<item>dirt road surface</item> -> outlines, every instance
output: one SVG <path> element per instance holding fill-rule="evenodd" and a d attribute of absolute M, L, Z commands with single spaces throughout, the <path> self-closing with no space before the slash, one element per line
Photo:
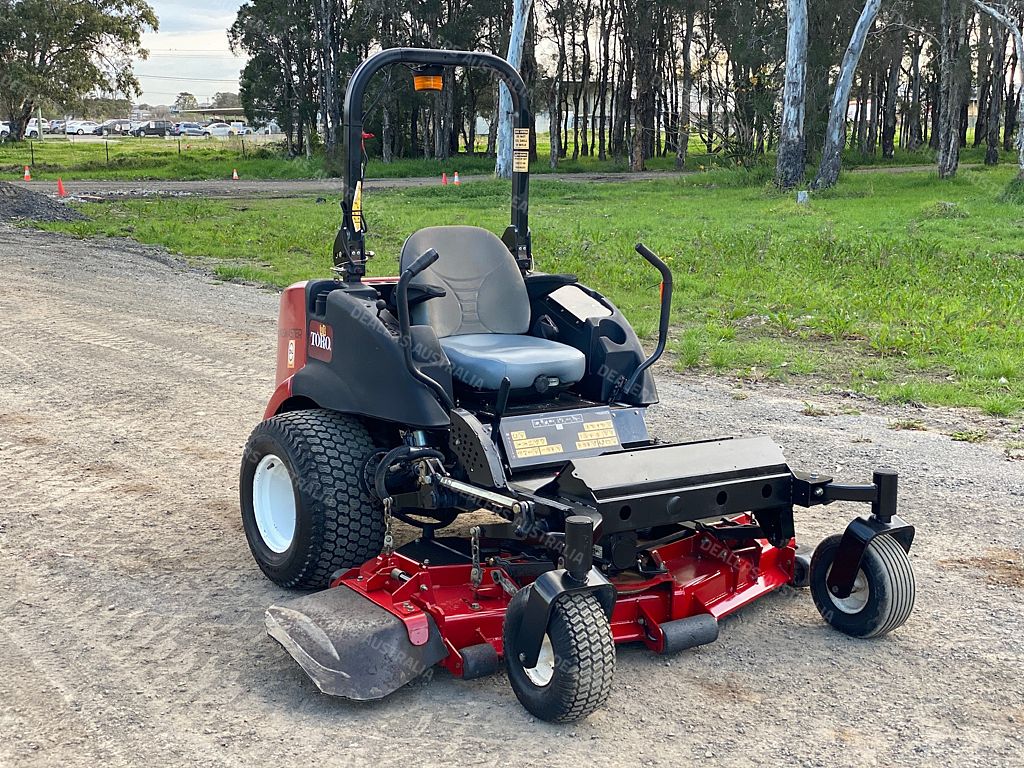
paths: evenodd
<path fill-rule="evenodd" d="M 270 180 L 145 181 L 64 181 L 68 195 L 74 198 L 103 200 L 195 196 L 214 198 L 273 199 L 316 196 L 341 197 L 342 180 L 334 178 L 320 179 Z M 542 179 L 596 183 L 657 180 L 685 175 L 672 172 L 645 172 L 636 174 L 612 173 L 589 173 L 537 176 Z M 407 178 L 367 179 L 364 186 L 369 190 L 400 189 L 441 185 L 440 178 L 413 177 Z M 53 195 L 57 195 L 57 183 L 48 181 L 13 181 L 18 186 L 24 186 Z M 486 180 L 492 180 L 490 176 L 473 175 L 462 177 L 462 183 L 468 185 Z"/>
<path fill-rule="evenodd" d="M 917 609 L 907 626 L 880 641 L 855 641 L 828 629 L 803 591 L 772 596 L 724 623 L 719 642 L 666 660 L 636 648 L 619 648 L 616 685 L 607 708 L 579 724 L 557 727 L 535 721 L 520 708 L 503 674 L 467 683 L 439 673 L 378 703 L 359 704 L 322 697 L 282 649 L 263 633 L 263 611 L 286 594 L 261 577 L 247 550 L 239 522 L 236 482 L 240 450 L 271 392 L 277 299 L 271 291 L 218 282 L 154 250 L 117 241 L 82 242 L 0 226 L 0 461 L 4 483 L 0 533 L 0 766 L 339 766 L 700 765 L 1017 766 L 1024 764 L 1024 667 L 1021 509 L 1024 465 L 1003 455 L 1011 425 L 951 411 L 899 408 L 782 388 L 663 375 L 654 427 L 665 439 L 761 432 L 782 442 L 793 464 L 860 481 L 878 464 L 900 468 L 904 515 L 920 527 L 912 555 L 919 586 Z M 808 544 L 841 529 L 856 509 L 837 505 L 802 514 L 797 528 Z M 967 426 L 1002 436 L 977 445 L 951 441 L 946 433 Z M 922 419 L 928 431 L 894 431 L 894 420 Z M 808 399 L 835 416 L 802 416 Z"/>
<path fill-rule="evenodd" d="M 135 199 L 194 196 L 235 199 L 280 199 L 319 196 L 330 198 L 341 197 L 341 179 L 262 180 L 146 181 L 76 180 L 65 177 L 64 182 L 68 195 L 73 199 L 97 200 Z M 592 173 L 536 174 L 534 180 L 597 183 L 629 183 L 669 179 L 692 175 L 697 172 L 650 171 L 638 173 Z M 399 189 L 440 185 L 440 179 L 435 177 L 416 177 L 410 178 L 367 179 L 365 185 L 368 190 Z M 934 171 L 930 166 L 870 166 L 849 171 L 853 173 L 908 173 Z M 14 184 L 57 196 L 57 181 L 38 181 L 26 182 L 13 180 Z M 493 178 L 485 175 L 462 175 L 462 182 L 468 185 Z M 979 167 L 968 163 L 959 167 L 966 169 Z"/>

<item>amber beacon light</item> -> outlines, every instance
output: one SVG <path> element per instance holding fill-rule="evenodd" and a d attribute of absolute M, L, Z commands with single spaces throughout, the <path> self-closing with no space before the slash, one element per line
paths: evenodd
<path fill-rule="evenodd" d="M 414 85 L 416 92 L 439 92 L 443 90 L 443 67 L 435 65 L 423 65 L 416 67 L 413 71 Z"/>

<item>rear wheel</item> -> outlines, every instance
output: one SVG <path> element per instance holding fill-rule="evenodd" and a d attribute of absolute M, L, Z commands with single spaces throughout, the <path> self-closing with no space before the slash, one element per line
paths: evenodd
<path fill-rule="evenodd" d="M 843 536 L 835 535 L 824 539 L 815 550 L 810 567 L 810 588 L 816 606 L 824 619 L 835 628 L 848 635 L 863 638 L 880 637 L 903 625 L 912 613 L 916 594 L 915 580 L 908 554 L 895 538 L 883 535 L 872 540 L 865 551 L 851 594 L 845 598 L 839 598 L 829 591 L 827 580 Z"/>
<path fill-rule="evenodd" d="M 381 552 L 383 544 L 383 515 L 381 503 L 367 491 L 362 481 L 365 464 L 377 451 L 365 426 L 353 417 L 319 409 L 282 414 L 257 425 L 247 444 L 241 468 L 240 495 L 243 525 L 252 554 L 265 575 L 280 586 L 310 590 L 327 586 L 334 571 L 358 566 Z"/>
<path fill-rule="evenodd" d="M 510 601 L 506 614 L 503 636 L 506 666 L 510 683 L 521 704 L 532 714 L 543 721 L 570 722 L 585 718 L 605 704 L 611 692 L 615 665 L 615 648 L 610 626 L 603 608 L 595 595 L 586 593 L 566 594 L 558 598 L 554 603 L 538 661 L 534 667 L 525 669 L 517 642 L 531 588 L 523 588 Z"/>

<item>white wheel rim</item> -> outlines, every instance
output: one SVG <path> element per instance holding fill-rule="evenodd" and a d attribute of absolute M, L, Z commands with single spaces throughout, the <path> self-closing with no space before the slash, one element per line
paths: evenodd
<path fill-rule="evenodd" d="M 280 554 L 288 550 L 292 543 L 295 534 L 296 520 L 296 503 L 291 477 L 286 464 L 276 455 L 268 454 L 261 460 L 256 469 L 253 482 L 253 503 L 256 526 L 265 545 L 274 552 Z"/>
<path fill-rule="evenodd" d="M 533 684 L 539 687 L 543 687 L 548 685 L 553 677 L 555 668 L 555 657 L 552 643 L 549 636 L 545 634 L 536 666 L 531 668 L 523 668 L 527 676 Z"/>
<path fill-rule="evenodd" d="M 860 613 L 866 606 L 870 597 L 870 588 L 864 570 L 859 570 L 854 583 L 853 588 L 849 596 L 845 598 L 840 598 L 830 593 L 831 600 L 837 609 L 846 614 L 853 615 Z M 826 581 L 831 571 L 831 565 L 826 576 Z"/>

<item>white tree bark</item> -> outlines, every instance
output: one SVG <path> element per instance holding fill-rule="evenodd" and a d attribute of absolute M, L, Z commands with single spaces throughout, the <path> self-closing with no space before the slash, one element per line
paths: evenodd
<path fill-rule="evenodd" d="M 776 184 L 782 190 L 792 189 L 802 181 L 805 173 L 805 135 L 804 131 L 808 30 L 807 0 L 787 0 L 788 33 L 787 38 L 785 80 L 780 135 L 777 157 Z"/>
<path fill-rule="evenodd" d="M 850 93 L 854 76 L 869 32 L 878 14 L 882 0 L 866 0 L 844 56 L 832 99 L 824 147 L 820 165 L 812 187 L 818 189 L 832 187 L 838 179 L 841 166 L 841 155 L 844 139 Z"/>
<path fill-rule="evenodd" d="M 511 178 L 513 165 L 513 123 L 511 95 L 505 84 L 501 83 L 499 87 L 500 93 L 498 115 L 498 130 L 495 175 L 500 178 Z M 533 0 L 513 0 L 513 13 L 507 60 L 516 69 L 520 69 L 525 41 L 526 26 Z M 474 115 L 469 119 L 475 119 Z"/>
<path fill-rule="evenodd" d="M 1018 130 L 1016 138 L 1016 145 L 1018 152 L 1019 177 L 1024 179 L 1024 35 L 1019 24 L 1014 20 L 1009 11 L 1005 6 L 1000 7 L 987 4 L 978 0 L 973 0 L 975 6 L 1007 29 L 1013 37 L 1016 51 L 1018 64 L 1022 69 L 1022 81 L 1018 91 Z"/>

